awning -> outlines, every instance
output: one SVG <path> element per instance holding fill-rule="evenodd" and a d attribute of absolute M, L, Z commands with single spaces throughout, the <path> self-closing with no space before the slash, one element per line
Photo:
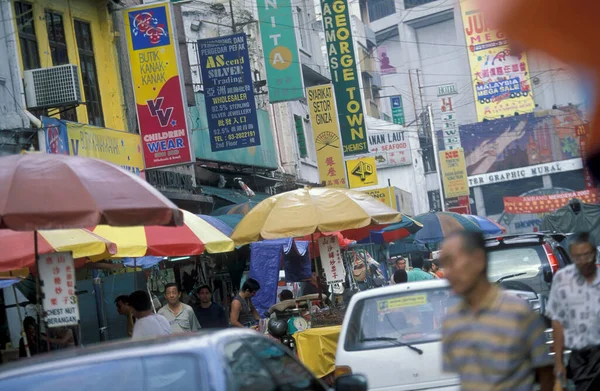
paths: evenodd
<path fill-rule="evenodd" d="M 229 188 L 222 188 L 207 186 L 202 186 L 202 190 L 205 194 L 220 198 L 235 204 L 245 203 L 251 199 L 255 201 L 259 202 L 269 197 L 269 195 L 265 193 L 255 192 L 255 196 L 250 198 L 243 191 L 235 189 Z"/>

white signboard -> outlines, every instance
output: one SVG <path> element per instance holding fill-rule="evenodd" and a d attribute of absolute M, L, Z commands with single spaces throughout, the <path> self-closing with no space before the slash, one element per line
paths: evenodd
<path fill-rule="evenodd" d="M 43 299 L 44 319 L 49 328 L 56 327 L 79 325 L 79 317 L 78 300 L 76 294 L 74 261 L 70 252 L 61 252 L 59 253 L 53 253 L 40 256 L 39 263 L 39 269 Z"/>
<path fill-rule="evenodd" d="M 442 113 L 441 117 L 442 127 L 442 131 L 444 146 L 443 146 L 445 150 L 450 150 L 457 149 L 461 148 L 461 143 L 456 114 L 454 111 L 446 111 Z M 443 102 L 442 105 L 443 108 Z"/>
<path fill-rule="evenodd" d="M 319 237 L 318 242 L 322 264 L 324 270 L 327 283 L 331 284 L 345 281 L 345 270 L 337 236 Z"/>
<path fill-rule="evenodd" d="M 411 165 L 411 155 L 409 141 L 406 139 L 403 131 L 390 131 L 386 132 L 369 133 L 368 137 L 369 141 L 369 150 L 371 154 L 375 155 L 375 159 L 377 164 L 377 168 L 393 166 Z"/>

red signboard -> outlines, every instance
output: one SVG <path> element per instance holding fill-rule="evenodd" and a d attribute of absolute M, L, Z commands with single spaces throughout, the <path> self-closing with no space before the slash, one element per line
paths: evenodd
<path fill-rule="evenodd" d="M 586 190 L 566 193 L 521 197 L 504 197 L 504 208 L 506 213 L 513 214 L 530 214 L 552 212 L 568 204 L 571 199 L 576 198 L 585 203 L 598 204 L 600 199 L 600 194 L 597 189 L 590 189 Z"/>

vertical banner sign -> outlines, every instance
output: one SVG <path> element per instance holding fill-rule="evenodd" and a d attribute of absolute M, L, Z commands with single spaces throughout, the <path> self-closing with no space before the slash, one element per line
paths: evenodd
<path fill-rule="evenodd" d="M 452 97 L 448 96 L 445 96 L 440 98 L 440 106 L 442 127 L 443 143 L 443 149 L 448 150 L 452 150 L 462 148 L 461 143 L 460 136 L 456 114 L 453 105 Z"/>
<path fill-rule="evenodd" d="M 38 263 L 43 297 L 44 320 L 49 327 L 76 326 L 79 322 L 78 298 L 76 294 L 74 261 L 70 252 L 59 252 L 41 255 Z"/>
<path fill-rule="evenodd" d="M 199 61 L 201 65 L 206 107 L 212 152 L 251 147 L 260 145 L 260 140 L 253 86 L 253 80 L 250 65 L 246 36 L 242 33 L 216 38 L 198 40 Z"/>
<path fill-rule="evenodd" d="M 304 86 L 298 47 L 294 25 L 293 9 L 291 0 L 257 0 L 258 14 L 262 44 L 265 57 L 267 84 L 270 103 L 302 99 L 304 95 Z M 304 25 L 298 28 L 305 28 Z"/>
<path fill-rule="evenodd" d="M 394 96 L 390 97 L 393 123 L 403 126 L 405 125 L 405 118 L 403 106 L 402 96 Z"/>
<path fill-rule="evenodd" d="M 146 169 L 189 163 L 193 160 L 189 138 L 185 104 L 179 66 L 179 59 L 170 4 L 159 5 L 136 7 L 124 11 L 124 16 L 130 61 L 140 133 L 142 137 Z"/>
<path fill-rule="evenodd" d="M 501 31 L 490 29 L 487 25 L 484 14 L 477 7 L 476 0 L 465 0 L 460 2 L 468 54 L 475 97 L 475 103 L 478 121 L 485 119 L 494 119 L 503 116 L 513 116 L 516 111 L 520 114 L 532 112 L 535 106 L 531 89 L 529 68 L 526 53 L 512 53 L 508 45 L 507 39 Z"/>
<path fill-rule="evenodd" d="M 345 280 L 345 268 L 341 254 L 337 236 L 324 236 L 318 239 L 320 255 L 322 262 L 322 266 L 324 270 L 327 283 L 330 284 L 342 282 Z"/>
<path fill-rule="evenodd" d="M 331 84 L 312 87 L 307 88 L 308 102 L 317 158 L 320 182 L 326 186 L 346 188 L 346 177 L 343 157 L 339 133 L 339 126 L 333 91 Z"/>
<path fill-rule="evenodd" d="M 349 187 L 354 188 L 373 186 L 378 184 L 376 162 L 374 157 L 363 157 L 361 158 L 346 161 L 347 172 Z"/>
<path fill-rule="evenodd" d="M 469 190 L 466 167 L 463 149 L 455 149 L 457 150 L 441 151 L 439 153 L 445 197 L 448 198 L 464 196 L 469 196 Z"/>
<path fill-rule="evenodd" d="M 321 0 L 323 22 L 326 40 L 326 45 L 338 113 L 340 120 L 340 130 L 342 139 L 344 157 L 365 154 L 369 152 L 359 80 L 355 58 L 351 24 L 346 0 Z"/>
<path fill-rule="evenodd" d="M 584 176 L 586 189 L 594 189 L 596 188 L 594 179 L 589 170 L 586 163 L 587 158 L 587 154 L 588 134 L 588 124 L 584 124 L 582 125 L 577 125 L 575 130 L 576 134 L 579 138 L 579 143 L 580 151 L 583 167 Z"/>

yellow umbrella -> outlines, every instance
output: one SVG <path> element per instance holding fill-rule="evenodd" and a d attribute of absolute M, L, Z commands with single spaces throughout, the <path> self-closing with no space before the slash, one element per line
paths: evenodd
<path fill-rule="evenodd" d="M 146 256 L 188 256 L 201 254 L 205 251 L 212 253 L 220 253 L 232 251 L 236 248 L 233 241 L 214 227 L 201 218 L 183 209 L 184 225 L 176 227 L 150 226 L 124 227 L 116 227 L 101 225 L 94 228 L 93 232 L 116 243 L 118 250 L 113 258 L 139 257 Z"/>
<path fill-rule="evenodd" d="M 351 230 L 376 225 L 396 223 L 402 220 L 402 214 L 367 194 L 353 190 L 326 188 L 305 188 L 276 195 L 266 199 L 252 209 L 240 222 L 236 227 L 231 236 L 238 246 L 262 239 L 273 239 L 291 237 L 301 237 L 318 232 L 330 232 Z"/>

